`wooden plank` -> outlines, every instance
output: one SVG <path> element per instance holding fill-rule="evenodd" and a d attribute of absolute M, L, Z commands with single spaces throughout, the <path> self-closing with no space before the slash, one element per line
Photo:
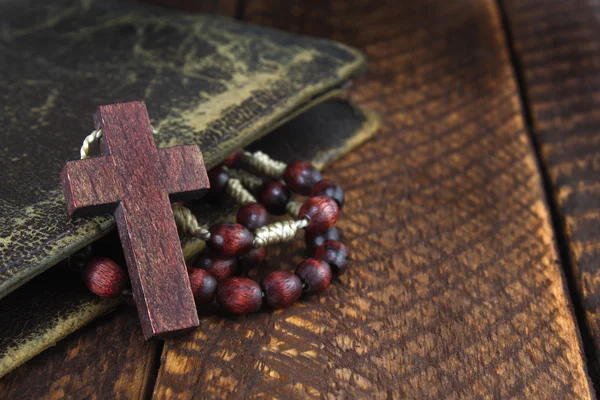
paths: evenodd
<path fill-rule="evenodd" d="M 563 225 L 567 248 L 565 252 L 571 264 L 570 269 L 583 310 L 584 318 L 592 339 L 597 365 L 600 358 L 600 132 L 600 20 L 600 2 L 577 0 L 568 1 L 552 0 L 548 1 L 534 0 L 519 1 L 505 0 L 504 6 L 516 53 L 525 85 L 527 105 L 531 111 L 533 130 L 542 158 L 553 188 L 553 196 L 557 209 L 559 223 Z"/>
<path fill-rule="evenodd" d="M 166 342 L 154 395 L 158 398 L 260 398 L 274 395 L 283 398 L 325 397 L 334 398 L 593 398 L 581 346 L 555 247 L 555 239 L 535 159 L 521 113 L 520 102 L 498 10 L 494 1 L 405 1 L 376 4 L 366 1 L 250 1 L 245 14 L 249 21 L 342 41 L 365 50 L 370 60 L 370 73 L 355 84 L 353 99 L 382 111 L 385 129 L 376 139 L 333 165 L 325 175 L 338 181 L 346 190 L 347 202 L 339 222 L 343 236 L 355 253 L 351 269 L 323 295 L 282 311 L 257 313 L 241 319 L 209 314 L 201 319 L 201 328 L 189 337 Z M 267 269 L 290 269 L 302 259 L 301 239 L 292 244 L 271 249 Z"/>
<path fill-rule="evenodd" d="M 17 369 L 0 381 L 0 390 L 3 398 L 24 399 L 93 398 L 97 395 L 101 398 L 123 398 L 134 399 L 146 397 L 152 385 L 160 349 L 158 343 L 144 340 L 134 308 L 122 308 L 109 317 L 103 318 L 61 341 L 49 351 L 44 352 L 27 363 L 25 367 Z"/>

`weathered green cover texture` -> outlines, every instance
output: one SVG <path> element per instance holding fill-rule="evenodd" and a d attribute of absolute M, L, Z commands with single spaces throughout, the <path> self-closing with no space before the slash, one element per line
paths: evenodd
<path fill-rule="evenodd" d="M 154 127 L 160 131 L 155 140 L 159 146 L 196 143 L 201 147 L 208 168 L 213 166 L 233 150 L 248 144 L 294 114 L 325 97 L 351 76 L 364 68 L 364 57 L 356 50 L 333 42 L 296 36 L 215 16 L 197 16 L 131 2 L 54 0 L 46 2 L 12 1 L 0 2 L 0 199 L 0 298 L 70 254 L 109 231 L 113 225 L 112 217 L 69 220 L 57 178 L 65 160 L 78 158 L 81 141 L 92 129 L 92 115 L 98 105 L 140 99 L 146 102 Z"/>

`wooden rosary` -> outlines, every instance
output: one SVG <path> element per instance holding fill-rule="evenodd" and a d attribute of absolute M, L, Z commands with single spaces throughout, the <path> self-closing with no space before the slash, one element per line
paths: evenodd
<path fill-rule="evenodd" d="M 236 216 L 237 223 L 221 223 L 208 228 L 201 227 L 189 209 L 178 204 L 173 204 L 173 213 L 180 234 L 192 236 L 206 241 L 207 249 L 198 256 L 193 266 L 188 267 L 190 285 L 197 306 L 206 305 L 214 300 L 226 311 L 240 315 L 258 311 L 264 303 L 275 309 L 288 307 L 304 294 L 311 295 L 320 293 L 328 287 L 332 279 L 344 273 L 350 261 L 348 247 L 340 241 L 335 225 L 344 201 L 344 192 L 335 182 L 322 178 L 320 172 L 309 163 L 300 161 L 286 165 L 270 158 L 264 153 L 235 152 L 221 165 L 208 172 L 210 187 L 207 196 L 209 200 L 217 200 L 229 194 L 241 207 Z M 305 260 L 297 266 L 295 273 L 284 271 L 274 271 L 265 276 L 259 284 L 252 279 L 233 275 L 259 265 L 266 257 L 266 245 L 292 240 L 300 229 L 305 229 L 305 242 L 314 257 Z M 116 297 L 127 291 L 128 277 L 124 270 L 112 260 L 102 257 L 90 261 L 83 270 L 83 279 L 88 289 L 100 297 Z M 295 219 L 268 224 L 270 214 L 277 216 L 289 213 Z M 292 200 L 291 192 L 310 197 L 303 203 Z M 87 157 L 87 146 L 82 152 L 82 159 Z M 256 174 L 266 176 L 265 181 Z M 250 191 L 258 193 L 256 199 Z"/>
<path fill-rule="evenodd" d="M 196 145 L 157 148 L 153 136 L 157 131 L 152 128 L 145 104 L 140 101 L 100 106 L 94 118 L 96 130 L 86 137 L 81 148 L 81 160 L 68 161 L 60 174 L 68 212 L 71 217 L 110 212 L 114 214 L 129 274 L 113 261 L 106 258 L 95 258 L 84 267 L 83 278 L 91 292 L 103 297 L 114 297 L 132 291 L 145 338 L 164 336 L 186 331 L 199 325 L 197 307 L 215 300 L 224 309 L 237 315 L 258 311 L 264 302 L 274 308 L 288 307 L 304 293 L 315 294 L 327 288 L 333 276 L 342 275 L 349 263 L 348 251 L 334 227 L 343 203 L 343 190 L 334 182 L 324 179 L 312 165 L 304 162 L 294 162 L 287 166 L 261 153 L 236 152 L 222 165 L 207 173 L 200 150 Z M 260 284 L 251 279 L 234 275 L 256 266 L 266 257 L 265 247 L 271 244 L 291 240 L 301 228 L 306 231 L 306 242 L 315 256 L 300 263 L 295 272 L 274 272 L 267 275 Z M 208 228 L 201 226 L 190 210 L 179 204 L 171 204 L 172 199 L 196 199 L 204 193 L 212 200 L 228 195 L 241 205 L 236 223 L 221 223 Z M 191 236 L 205 241 L 207 248 L 191 267 L 185 264 L 179 236 Z M 268 224 L 269 214 L 282 215 L 288 213 L 293 219 Z M 90 144 L 99 142 L 101 156 L 89 158 Z M 291 199 L 291 192 L 310 197 L 302 204 Z"/>

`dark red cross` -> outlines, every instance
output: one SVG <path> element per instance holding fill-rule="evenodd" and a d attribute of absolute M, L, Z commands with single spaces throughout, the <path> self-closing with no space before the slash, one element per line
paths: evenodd
<path fill-rule="evenodd" d="M 145 338 L 186 330 L 198 326 L 199 322 L 171 206 L 171 201 L 201 196 L 209 184 L 200 149 L 195 145 L 157 149 L 145 103 L 137 101 L 99 107 L 94 117 L 96 129 L 103 128 L 100 143 L 102 157 L 67 162 L 61 174 L 61 178 L 70 217 L 110 212 L 114 213 L 127 263 L 133 290 Z"/>

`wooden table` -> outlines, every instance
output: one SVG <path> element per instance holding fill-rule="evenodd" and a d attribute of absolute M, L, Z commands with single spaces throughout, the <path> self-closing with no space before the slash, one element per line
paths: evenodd
<path fill-rule="evenodd" d="M 351 88 L 352 101 L 377 109 L 385 121 L 378 137 L 334 164 L 325 174 L 344 186 L 348 200 L 340 226 L 354 250 L 355 262 L 350 272 L 316 303 L 302 303 L 286 312 L 260 313 L 243 320 L 207 316 L 193 336 L 166 342 L 144 342 L 135 312 L 126 308 L 87 327 L 5 377 L 0 387 L 10 398 L 140 398 L 265 398 L 593 398 L 597 374 L 600 292 L 600 132 L 598 128 L 600 97 L 600 2 L 579 0 L 540 0 L 370 1 L 296 1 L 255 0 L 244 2 L 176 2 L 179 6 L 220 13 L 290 31 L 334 39 L 363 49 L 370 60 L 369 72 Z"/>

